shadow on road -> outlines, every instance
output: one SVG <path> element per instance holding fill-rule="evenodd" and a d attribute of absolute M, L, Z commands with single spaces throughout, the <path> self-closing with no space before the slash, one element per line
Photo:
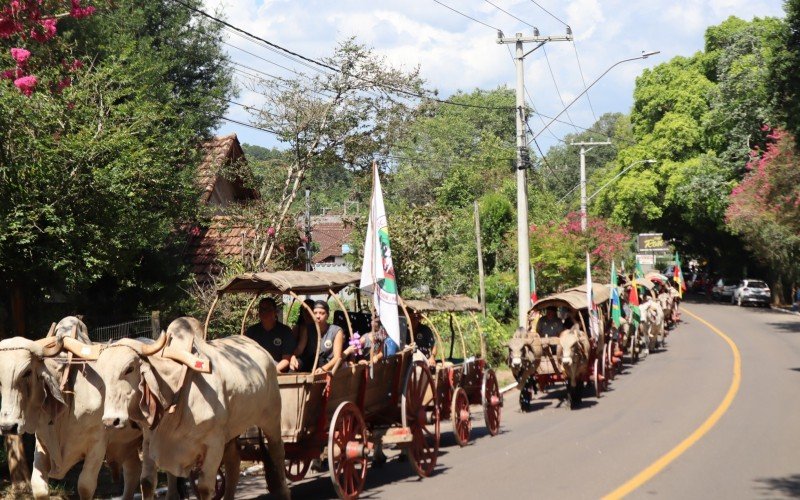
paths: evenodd
<path fill-rule="evenodd" d="M 800 497 L 800 474 L 795 474 L 785 477 L 755 479 L 759 483 L 761 483 L 758 489 L 763 490 L 765 496 L 773 496 L 778 493 L 791 497 Z"/>
<path fill-rule="evenodd" d="M 800 321 L 795 321 L 791 322 L 776 322 L 768 323 L 768 325 L 775 328 L 783 333 L 800 333 Z"/>

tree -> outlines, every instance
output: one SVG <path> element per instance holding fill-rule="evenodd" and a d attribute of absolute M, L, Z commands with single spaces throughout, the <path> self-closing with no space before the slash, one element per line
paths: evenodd
<path fill-rule="evenodd" d="M 743 180 L 732 192 L 726 214 L 726 221 L 731 230 L 741 235 L 756 259 L 773 271 L 771 277 L 784 287 L 775 291 L 779 296 L 800 280 L 800 183 L 800 159 L 797 155 L 796 139 L 786 131 L 775 129 L 768 136 L 769 143 L 762 155 L 754 154 L 752 161 L 748 164 L 748 173 Z"/>
<path fill-rule="evenodd" d="M 800 136 L 800 0 L 785 0 L 784 9 L 786 13 L 785 22 L 779 33 L 780 39 L 780 46 L 776 51 L 770 65 L 770 74 L 767 83 L 772 101 L 772 108 L 777 117 L 795 137 Z"/>
<path fill-rule="evenodd" d="M 219 46 L 219 27 L 198 18 L 178 4 L 123 1 L 96 11 L 91 17 L 59 18 L 52 38 L 36 46 L 28 63 L 41 82 L 27 95 L 11 82 L 0 81 L 0 262 L 0 280 L 6 288 L 25 284 L 27 295 L 38 299 L 53 293 L 65 294 L 71 306 L 86 312 L 121 310 L 131 312 L 144 304 L 150 306 L 166 301 L 169 293 L 180 294 L 181 273 L 176 263 L 180 243 L 175 236 L 176 227 L 189 219 L 197 206 L 193 167 L 197 161 L 196 143 L 218 122 L 224 103 L 218 98 L 231 93 L 232 85 Z M 5 59 L 10 49 L 27 41 L 19 32 L 1 41 L 0 52 Z M 38 21 L 43 23 L 61 12 L 51 2 Z"/>
<path fill-rule="evenodd" d="M 408 102 L 409 98 L 429 95 L 417 69 L 407 72 L 390 67 L 370 49 L 356 43 L 354 39 L 348 39 L 338 45 L 333 55 L 322 59 L 319 64 L 320 72 L 290 80 L 276 79 L 254 83 L 253 90 L 260 92 L 268 102 L 254 117 L 257 124 L 275 132 L 280 140 L 289 144 L 293 159 L 286 168 L 285 182 L 270 224 L 278 234 L 291 219 L 287 216 L 305 177 L 312 167 L 317 168 L 323 165 L 346 165 L 350 168 L 364 170 L 378 157 L 384 156 L 403 133 L 405 126 L 417 112 L 417 108 Z M 273 254 L 275 240 L 271 239 L 263 247 L 256 266 L 261 269 Z M 355 192 L 370 192 L 362 189 Z"/>

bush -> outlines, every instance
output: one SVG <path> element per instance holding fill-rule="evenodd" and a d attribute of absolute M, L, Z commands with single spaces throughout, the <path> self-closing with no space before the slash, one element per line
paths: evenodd
<path fill-rule="evenodd" d="M 477 313 L 475 317 L 480 328 L 484 335 L 488 362 L 493 367 L 497 367 L 505 362 L 506 354 L 505 342 L 512 336 L 513 328 L 498 322 L 491 316 L 484 317 Z M 464 336 L 467 357 L 474 356 L 480 356 L 480 338 L 474 321 L 466 314 L 453 314 L 453 328 L 455 332 L 455 345 L 453 349 L 453 358 L 459 358 L 463 357 L 462 345 L 458 333 L 460 329 Z M 449 356 L 451 344 L 451 332 L 449 324 L 449 315 L 445 313 L 429 316 L 429 320 L 442 336 L 440 344 L 437 339 L 438 351 L 436 358 L 440 360 L 440 353 L 445 359 Z"/>

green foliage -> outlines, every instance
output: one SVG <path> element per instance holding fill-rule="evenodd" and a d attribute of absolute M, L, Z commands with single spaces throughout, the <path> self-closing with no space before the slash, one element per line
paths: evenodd
<path fill-rule="evenodd" d="M 504 323 L 511 321 L 517 315 L 518 290 L 517 277 L 516 273 L 510 272 L 497 272 L 486 277 L 485 283 L 486 303 L 487 314 Z"/>
<path fill-rule="evenodd" d="M 779 45 L 769 64 L 768 92 L 772 100 L 772 109 L 778 119 L 785 124 L 790 132 L 796 137 L 800 136 L 800 0 L 785 0 L 784 7 L 786 14 L 785 23 L 778 32 Z"/>
<path fill-rule="evenodd" d="M 452 336 L 451 331 L 455 332 L 455 343 L 453 347 L 453 357 L 460 359 L 464 357 L 464 350 L 467 357 L 473 356 L 477 357 L 481 356 L 480 341 L 480 333 L 483 333 L 486 347 L 487 359 L 490 366 L 497 367 L 504 363 L 506 353 L 505 344 L 512 335 L 514 330 L 510 326 L 501 324 L 490 315 L 485 318 L 480 314 L 475 315 L 479 328 L 477 328 L 473 319 L 465 314 L 456 314 L 452 315 L 453 330 L 450 329 L 450 316 L 446 314 L 436 314 L 428 317 L 442 336 L 442 342 L 436 349 L 440 349 L 435 359 L 440 359 L 440 354 L 446 359 L 450 353 Z M 463 346 L 459 332 L 463 332 L 464 340 Z"/>

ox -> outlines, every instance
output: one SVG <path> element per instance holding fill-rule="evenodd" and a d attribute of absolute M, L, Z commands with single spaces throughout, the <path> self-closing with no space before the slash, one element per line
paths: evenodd
<path fill-rule="evenodd" d="M 674 326 L 674 317 L 673 313 L 674 301 L 671 294 L 668 290 L 659 294 L 658 297 L 659 304 L 661 305 L 663 311 L 664 317 L 665 328 L 670 328 Z M 666 330 L 665 335 L 666 337 Z"/>
<path fill-rule="evenodd" d="M 67 317 L 54 326 L 46 338 L 34 341 L 18 337 L 4 340 L 0 344 L 0 429 L 5 433 L 36 433 L 36 444 L 31 485 L 34 499 L 49 499 L 48 478 L 61 479 L 77 462 L 84 461 L 78 482 L 78 492 L 81 499 L 92 499 L 96 488 L 98 473 L 106 456 L 113 470 L 122 464 L 124 479 L 124 499 L 132 499 L 138 486 L 141 467 L 138 451 L 142 435 L 141 431 L 128 426 L 107 431 L 102 423 L 103 397 L 102 382 L 90 363 L 78 370 L 73 370 L 66 374 L 66 355 L 53 359 L 61 351 L 61 343 L 66 336 L 77 335 L 79 340 L 73 340 L 77 345 L 86 346 L 89 342 L 85 325 L 75 317 Z"/>
<path fill-rule="evenodd" d="M 663 345 L 665 328 L 664 325 L 664 312 L 659 302 L 649 298 L 646 302 L 640 306 L 641 314 L 641 318 L 640 329 L 642 338 L 646 340 L 647 352 L 655 350 L 659 345 Z"/>
<path fill-rule="evenodd" d="M 512 338 L 506 344 L 508 350 L 507 365 L 511 368 L 512 373 L 520 388 L 520 397 L 521 407 L 525 410 L 530 408 L 532 397 L 532 392 L 535 392 L 535 375 L 542 357 L 542 348 L 541 339 L 534 329 L 528 333 L 523 327 L 519 327 Z"/>
<path fill-rule="evenodd" d="M 176 476 L 186 477 L 197 470 L 197 492 L 201 499 L 212 498 L 217 471 L 224 459 L 226 470 L 225 498 L 233 499 L 238 478 L 239 458 L 234 439 L 255 424 L 263 431 L 268 443 L 265 470 L 270 491 L 286 499 L 290 495 L 285 481 L 284 454 L 280 425 L 281 403 L 275 364 L 270 355 L 254 341 L 243 336 L 235 336 L 206 342 L 202 340 L 202 326 L 195 318 L 184 317 L 173 321 L 166 332 L 152 345 L 129 339 L 123 339 L 107 346 L 93 346 L 90 352 L 81 350 L 69 339 L 65 339 L 65 347 L 80 356 L 97 359 L 97 370 L 106 388 L 103 421 L 108 428 L 123 428 L 132 420 L 144 428 L 145 463 L 141 479 L 144 498 L 152 498 L 155 475 L 152 463 Z M 190 352 L 193 344 L 196 354 Z"/>
<path fill-rule="evenodd" d="M 590 343 L 587 334 L 576 324 L 571 328 L 563 331 L 559 336 L 558 354 L 567 383 L 567 399 L 571 408 L 575 408 L 581 402 L 585 378 L 588 372 Z"/>

